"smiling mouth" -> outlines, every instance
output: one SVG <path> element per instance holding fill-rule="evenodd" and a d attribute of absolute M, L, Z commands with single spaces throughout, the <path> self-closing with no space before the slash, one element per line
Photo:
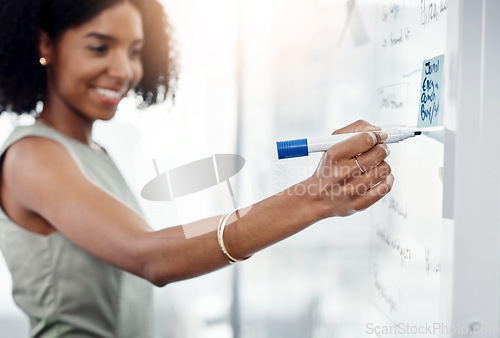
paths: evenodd
<path fill-rule="evenodd" d="M 104 98 L 112 101 L 121 100 L 124 96 L 127 90 L 123 89 L 118 91 L 115 90 L 102 88 L 98 87 L 93 87 L 94 91 L 98 94 Z"/>

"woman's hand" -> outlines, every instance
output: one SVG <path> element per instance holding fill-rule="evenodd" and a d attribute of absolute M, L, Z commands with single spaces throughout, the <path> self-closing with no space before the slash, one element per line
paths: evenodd
<path fill-rule="evenodd" d="M 313 205 L 316 207 L 318 219 L 334 216 L 346 216 L 365 209 L 372 205 L 384 196 L 391 190 L 394 179 L 389 165 L 385 160 L 389 153 L 388 147 L 383 143 L 387 137 L 379 128 L 371 125 L 365 121 L 360 120 L 334 132 L 334 134 L 358 132 L 362 133 L 334 145 L 325 152 L 314 174 L 308 179 L 300 184 L 307 185 L 301 189 L 311 197 Z"/>

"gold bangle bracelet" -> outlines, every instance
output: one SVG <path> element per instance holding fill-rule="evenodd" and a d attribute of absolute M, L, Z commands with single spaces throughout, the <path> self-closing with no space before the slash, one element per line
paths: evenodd
<path fill-rule="evenodd" d="M 221 250 L 228 260 L 230 264 L 233 264 L 237 262 L 243 261 L 251 257 L 251 256 L 247 257 L 243 259 L 239 259 L 235 258 L 229 254 L 225 246 L 223 236 L 225 227 L 228 220 L 233 213 L 234 212 L 230 212 L 230 213 L 224 215 L 220 218 L 217 233 L 218 242 Z"/>

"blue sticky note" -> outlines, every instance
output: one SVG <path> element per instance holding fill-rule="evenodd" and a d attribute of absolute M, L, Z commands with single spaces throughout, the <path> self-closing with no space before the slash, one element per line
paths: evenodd
<path fill-rule="evenodd" d="M 444 89 L 444 54 L 423 61 L 421 82 L 420 83 L 420 101 L 417 127 L 426 127 L 443 126 L 443 104 L 441 95 Z"/>

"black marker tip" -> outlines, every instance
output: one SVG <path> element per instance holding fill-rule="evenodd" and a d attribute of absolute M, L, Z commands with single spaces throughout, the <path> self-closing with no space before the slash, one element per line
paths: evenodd
<path fill-rule="evenodd" d="M 416 136 L 417 135 L 421 135 L 422 133 L 422 131 L 414 131 L 414 135 Z"/>

